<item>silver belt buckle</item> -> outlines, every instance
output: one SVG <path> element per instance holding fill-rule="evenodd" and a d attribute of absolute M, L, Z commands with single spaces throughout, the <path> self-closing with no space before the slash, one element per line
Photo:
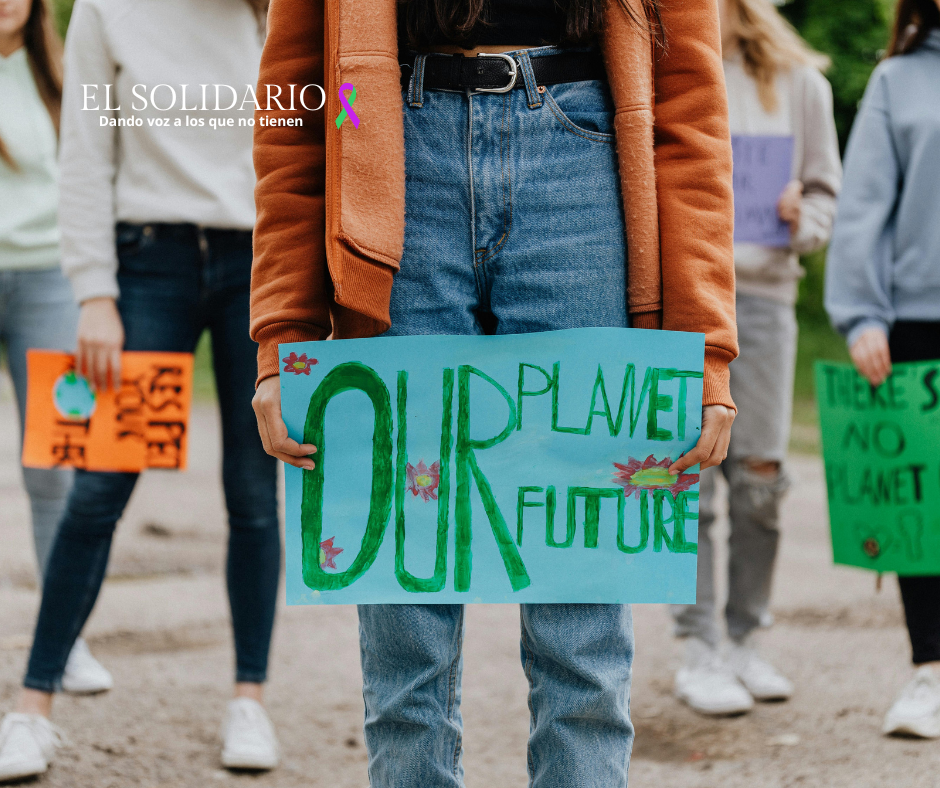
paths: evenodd
<path fill-rule="evenodd" d="M 510 70 L 510 78 L 509 82 L 506 86 L 498 88 L 476 88 L 474 92 L 505 93 L 511 91 L 515 86 L 518 74 L 518 66 L 516 60 L 510 55 L 503 53 L 482 53 L 477 53 L 477 57 L 494 57 L 501 58 L 509 64 Z"/>

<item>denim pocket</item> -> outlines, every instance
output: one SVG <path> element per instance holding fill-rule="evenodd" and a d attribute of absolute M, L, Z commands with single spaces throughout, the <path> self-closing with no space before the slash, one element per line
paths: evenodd
<path fill-rule="evenodd" d="M 586 81 L 558 84 L 546 87 L 543 95 L 547 106 L 562 126 L 572 133 L 589 140 L 610 143 L 614 141 L 614 105 L 605 82 L 598 81 Z"/>
<path fill-rule="evenodd" d="M 154 227 L 147 225 L 142 225 L 119 222 L 116 227 L 115 234 L 117 253 L 120 260 L 137 254 L 153 243 L 155 236 Z"/>

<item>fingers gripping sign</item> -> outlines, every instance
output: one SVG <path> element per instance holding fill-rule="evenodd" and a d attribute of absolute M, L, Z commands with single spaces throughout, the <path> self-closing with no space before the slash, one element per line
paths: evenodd
<path fill-rule="evenodd" d="M 702 470 L 719 465 L 726 458 L 731 436 L 731 427 L 735 417 L 735 411 L 722 405 L 710 405 L 703 408 L 701 435 L 695 447 L 676 461 L 669 469 L 670 474 L 677 475 L 700 462 Z"/>
<path fill-rule="evenodd" d="M 279 377 L 270 377 L 260 382 L 252 403 L 258 422 L 259 431 L 265 451 L 269 454 L 286 463 L 305 470 L 312 470 L 316 465 L 310 457 L 318 449 L 311 444 L 301 444 L 290 438 L 282 417 L 280 395 Z"/>

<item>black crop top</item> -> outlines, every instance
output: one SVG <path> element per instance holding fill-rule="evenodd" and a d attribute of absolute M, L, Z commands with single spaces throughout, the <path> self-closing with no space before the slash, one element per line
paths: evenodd
<path fill-rule="evenodd" d="M 459 41 L 448 39 L 439 31 L 429 44 L 456 44 L 465 48 L 472 48 L 479 45 L 512 45 L 531 46 L 560 43 L 564 40 L 567 22 L 567 2 L 552 0 L 490 0 L 485 9 L 482 21 L 478 23 L 467 39 Z M 406 9 L 399 7 L 400 39 L 405 40 L 403 23 Z M 428 0 L 406 0 L 410 2 L 428 2 Z"/>

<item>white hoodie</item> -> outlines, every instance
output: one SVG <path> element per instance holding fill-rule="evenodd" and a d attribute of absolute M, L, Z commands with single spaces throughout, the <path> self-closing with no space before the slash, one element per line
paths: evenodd
<path fill-rule="evenodd" d="M 245 0 L 77 0 L 66 42 L 60 161 L 60 223 L 63 270 L 71 280 L 78 302 L 101 296 L 118 296 L 115 222 L 191 223 L 213 228 L 252 229 L 255 218 L 253 191 L 255 180 L 251 154 L 253 103 L 242 104 L 248 87 L 256 88 L 263 38 L 258 21 Z M 232 86 L 237 100 L 233 110 L 215 111 L 215 84 Z M 232 91 L 220 89 L 220 108 L 232 102 Z M 230 119 L 234 125 L 211 129 L 209 121 Z M 140 121 L 140 125 L 101 125 L 114 122 Z M 204 105 L 201 85 L 209 85 Z M 185 105 L 182 100 L 183 85 L 187 85 Z M 187 125 L 191 120 L 203 121 L 203 125 Z"/>

